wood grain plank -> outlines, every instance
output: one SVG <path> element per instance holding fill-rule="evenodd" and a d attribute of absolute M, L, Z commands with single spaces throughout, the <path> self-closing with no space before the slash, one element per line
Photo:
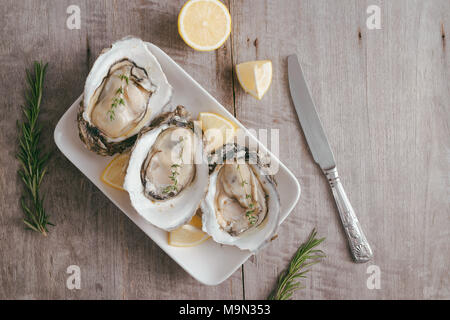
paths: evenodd
<path fill-rule="evenodd" d="M 183 1 L 52 1 L 3 1 L 0 6 L 5 15 L 1 32 L 0 59 L 2 65 L 7 65 L 8 72 L 1 75 L 3 85 L 0 91 L 5 98 L 2 102 L 0 146 L 4 151 L 0 157 L 0 241 L 0 298 L 51 299 L 196 299 L 200 298 L 219 299 L 242 299 L 242 283 L 240 270 L 220 286 L 210 287 L 201 285 L 186 273 L 124 215 L 57 150 L 52 135 L 57 121 L 82 91 L 85 78 L 100 51 L 125 35 L 135 35 L 160 46 L 222 103 L 232 109 L 231 53 L 228 44 L 213 53 L 198 53 L 187 47 L 178 36 L 176 22 Z M 22 188 L 16 173 L 17 165 L 15 158 L 17 133 L 14 122 L 22 116 L 19 106 L 23 101 L 24 71 L 36 58 L 50 62 L 45 88 L 44 104 L 42 110 L 43 142 L 53 154 L 44 186 L 47 208 L 57 226 L 51 229 L 48 239 L 24 230 L 18 201 Z M 71 4 L 79 5 L 81 12 L 82 22 L 80 31 L 66 29 L 66 8 Z M 73 264 L 81 267 L 82 289 L 70 291 L 66 287 L 66 268 Z"/>
<path fill-rule="evenodd" d="M 186 47 L 177 34 L 176 18 L 183 1 L 93 1 L 4 1 L 0 4 L 4 17 L 1 30 L 0 61 L 8 71 L 0 75 L 2 100 L 0 147 L 0 214 L 0 298 L 51 299 L 166 298 L 241 298 L 244 293 L 240 271 L 218 287 L 203 287 L 186 274 L 115 207 L 55 148 L 52 135 L 56 122 L 82 90 L 84 80 L 98 53 L 116 39 L 132 34 L 159 45 L 249 128 L 278 128 L 283 139 L 280 158 L 298 177 L 303 189 L 300 203 L 280 229 L 279 238 L 244 265 L 246 298 L 265 298 L 297 247 L 314 227 L 327 238 L 324 248 L 329 257 L 310 274 L 306 289 L 297 293 L 294 298 L 449 298 L 449 251 L 448 190 L 450 155 L 448 106 L 450 62 L 447 41 L 450 28 L 450 4 L 446 1 L 299 1 L 231 1 L 233 36 L 219 51 L 200 54 Z M 381 290 L 367 290 L 366 265 L 356 265 L 351 262 L 328 187 L 319 170 L 313 163 L 294 113 L 287 88 L 286 56 L 294 51 L 298 54 L 337 159 L 344 184 L 375 252 L 374 263 L 381 268 Z M 53 153 L 45 186 L 47 207 L 57 225 L 47 239 L 23 229 L 18 200 L 22 189 L 17 174 L 15 121 L 21 117 L 19 106 L 23 101 L 24 70 L 36 59 L 50 62 L 43 108 L 43 141 Z M 257 58 L 273 60 L 275 73 L 272 88 L 259 103 L 235 86 L 235 105 L 233 99 L 232 64 Z M 82 290 L 73 292 L 65 288 L 66 267 L 72 264 L 80 265 L 82 272 Z M 377 3 L 382 10 L 382 30 L 366 30 L 366 7 Z M 68 30 L 65 26 L 69 4 L 80 5 L 82 17 L 82 30 Z"/>
<path fill-rule="evenodd" d="M 449 3 L 445 1 L 422 2 L 418 1 L 245 1 L 232 1 L 233 30 L 233 63 L 257 59 L 271 59 L 275 68 L 272 87 L 262 101 L 256 101 L 240 89 L 236 89 L 236 110 L 238 118 L 249 128 L 278 128 L 283 141 L 280 146 L 280 158 L 297 176 L 303 188 L 300 202 L 279 230 L 279 238 L 245 265 L 245 296 L 249 299 L 264 299 L 273 287 L 276 277 L 285 267 L 298 246 L 305 239 L 312 228 L 317 227 L 319 235 L 328 237 L 323 247 L 327 254 L 326 260 L 314 268 L 305 284 L 307 289 L 296 292 L 295 298 L 347 299 L 398 298 L 449 298 L 447 266 L 450 261 L 448 253 L 448 195 L 449 149 L 448 86 L 449 59 L 443 35 L 449 22 Z M 313 161 L 296 118 L 288 90 L 286 56 L 296 52 L 301 62 L 320 116 L 334 151 L 344 185 L 376 254 L 370 264 L 358 265 L 351 262 L 345 240 L 327 183 Z M 372 4 L 380 5 L 382 15 L 382 30 L 366 29 L 366 7 Z M 366 268 L 372 263 L 381 268 L 381 290 L 368 290 Z"/>

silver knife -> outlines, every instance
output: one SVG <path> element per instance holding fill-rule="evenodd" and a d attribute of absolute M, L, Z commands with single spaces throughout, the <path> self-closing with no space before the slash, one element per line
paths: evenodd
<path fill-rule="evenodd" d="M 364 234 L 357 218 L 345 192 L 339 177 L 334 157 L 312 99 L 300 65 L 296 54 L 288 56 L 288 73 L 290 92 L 298 117 L 310 150 L 316 163 L 319 165 L 327 178 L 331 188 L 339 213 L 348 241 L 351 253 L 355 262 L 360 263 L 369 261 L 373 255 L 371 248 Z"/>

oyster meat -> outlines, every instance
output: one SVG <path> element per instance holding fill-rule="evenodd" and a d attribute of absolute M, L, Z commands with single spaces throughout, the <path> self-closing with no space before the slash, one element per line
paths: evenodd
<path fill-rule="evenodd" d="M 124 188 L 129 194 L 131 202 L 136 211 L 152 224 L 162 229 L 170 231 L 188 222 L 196 212 L 206 192 L 208 184 L 208 166 L 200 133 L 201 129 L 196 127 L 190 119 L 184 107 L 178 106 L 174 112 L 165 113 L 156 119 L 151 127 L 142 130 L 132 150 L 124 182 Z"/>
<path fill-rule="evenodd" d="M 80 138 L 89 149 L 103 155 L 110 155 L 123 151 L 133 145 L 137 134 L 141 129 L 150 124 L 152 120 L 162 112 L 164 106 L 169 102 L 172 92 L 172 88 L 168 82 L 158 62 L 142 40 L 135 38 L 125 38 L 115 43 L 98 57 L 91 70 L 86 80 L 83 99 L 80 106 L 77 118 Z"/>
<path fill-rule="evenodd" d="M 209 234 L 218 243 L 233 245 L 245 250 L 256 251 L 269 241 L 274 235 L 279 224 L 280 200 L 273 177 L 265 173 L 265 168 L 260 162 L 257 154 L 235 144 L 228 144 L 216 151 L 211 160 L 212 171 L 210 177 L 210 181 L 207 193 L 201 205 L 202 212 L 203 230 Z"/>

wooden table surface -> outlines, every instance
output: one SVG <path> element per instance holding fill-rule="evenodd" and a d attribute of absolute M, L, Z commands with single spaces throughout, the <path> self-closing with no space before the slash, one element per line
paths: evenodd
<path fill-rule="evenodd" d="M 177 33 L 177 14 L 185 1 L 104 1 L 60 0 L 46 1 L 2 0 L 0 26 L 1 100 L 0 129 L 0 298 L 9 299 L 243 299 L 265 299 L 298 246 L 315 226 L 319 235 L 327 238 L 322 247 L 328 256 L 323 263 L 315 266 L 305 282 L 305 288 L 294 295 L 295 299 L 345 299 L 450 298 L 449 268 L 450 98 L 450 0 L 415 1 L 345 0 L 336 1 L 234 0 L 224 1 L 230 10 L 233 24 L 231 37 L 220 50 L 204 53 L 196 52 L 185 45 Z M 134 35 L 154 43 L 166 52 L 249 128 L 278 128 L 280 132 L 280 159 L 297 177 L 302 187 L 302 195 L 297 206 L 279 230 L 279 236 L 273 243 L 251 258 L 227 280 L 218 286 L 204 286 L 189 276 L 119 210 L 59 152 L 53 141 L 53 131 L 58 120 L 83 90 L 84 80 L 100 50 L 126 35 Z M 289 95 L 287 79 L 287 55 L 297 53 L 335 155 L 345 188 L 374 251 L 374 259 L 366 264 L 354 264 L 351 260 L 329 187 L 309 152 Z M 18 176 L 16 120 L 21 119 L 20 105 L 24 103 L 25 68 L 29 68 L 35 59 L 49 62 L 41 120 L 43 125 L 42 138 L 47 150 L 53 151 L 44 185 L 46 207 L 56 225 L 47 238 L 24 229 L 19 199 L 23 188 Z M 257 59 L 271 59 L 274 69 L 272 86 L 261 102 L 243 92 L 232 70 L 236 63 Z M 80 6 L 81 28 L 73 31 L 66 27 L 67 7 L 72 4 Z M 79 265 L 81 272 L 81 290 L 66 289 L 68 265 Z M 369 30 L 366 25 L 368 5 L 377 5 L 381 10 L 381 29 Z M 371 265 L 379 266 L 381 288 L 369 289 L 367 285 Z"/>

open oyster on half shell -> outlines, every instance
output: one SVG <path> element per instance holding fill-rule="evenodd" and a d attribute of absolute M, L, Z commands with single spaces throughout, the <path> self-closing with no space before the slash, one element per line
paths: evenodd
<path fill-rule="evenodd" d="M 168 231 L 172 230 L 188 222 L 196 212 L 206 192 L 208 184 L 208 165 L 201 135 L 201 130 L 191 120 L 184 107 L 178 106 L 175 111 L 162 114 L 152 122 L 152 126 L 141 131 L 131 152 L 123 187 L 129 194 L 132 205 L 140 215 L 155 226 Z"/>
<path fill-rule="evenodd" d="M 119 153 L 132 146 L 139 131 L 144 127 L 149 125 L 152 120 L 162 112 L 163 108 L 170 100 L 172 93 L 172 89 L 157 60 L 149 50 L 145 42 L 140 39 L 127 37 L 114 43 L 111 48 L 103 50 L 95 62 L 86 80 L 83 99 L 80 105 L 77 118 L 80 137 L 88 149 L 102 155 L 111 155 Z"/>
<path fill-rule="evenodd" d="M 279 223 L 280 209 L 280 199 L 273 176 L 268 175 L 256 152 L 252 152 L 247 149 L 236 144 L 226 144 L 212 155 L 210 160 L 211 168 L 210 180 L 207 193 L 201 205 L 202 214 L 203 231 L 212 236 L 213 240 L 219 243 L 237 246 L 241 249 L 255 252 L 271 240 L 274 236 Z"/>

